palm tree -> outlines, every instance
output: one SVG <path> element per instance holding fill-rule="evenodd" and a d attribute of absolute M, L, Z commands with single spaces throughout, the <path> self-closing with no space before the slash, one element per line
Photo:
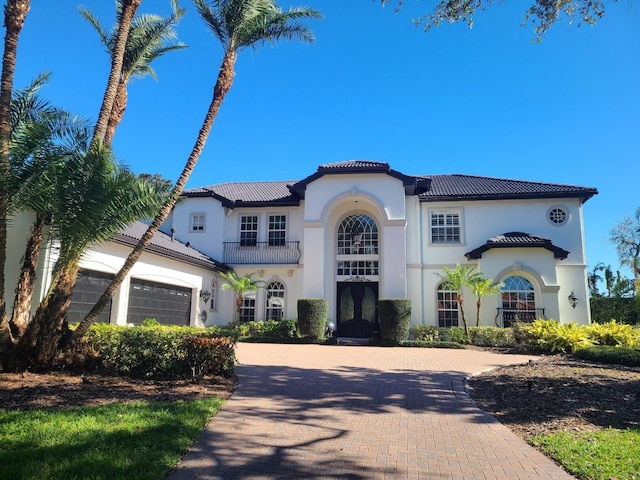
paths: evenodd
<path fill-rule="evenodd" d="M 30 0 L 7 0 L 4 10 L 4 25 L 6 29 L 2 62 L 2 70 L 0 80 L 0 352 L 3 345 L 10 341 L 10 329 L 6 313 L 5 282 L 6 247 L 7 237 L 7 210 L 9 196 L 5 182 L 9 174 L 10 165 L 9 158 L 9 151 L 11 124 L 11 102 L 13 91 L 13 83 L 19 39 L 26 17 L 30 8 Z"/>
<path fill-rule="evenodd" d="M 108 121 L 111 115 L 117 94 L 118 86 L 122 70 L 128 37 L 133 18 L 142 0 L 122 0 L 121 6 L 122 12 L 119 18 L 118 28 L 111 52 L 111 67 L 97 122 L 95 127 L 91 145 L 95 147 L 100 143 L 104 142 L 107 129 Z"/>
<path fill-rule="evenodd" d="M 463 323 L 465 334 L 468 339 L 469 335 L 468 328 L 463 306 L 463 289 L 469 287 L 483 278 L 482 274 L 478 272 L 475 272 L 475 267 L 457 265 L 454 269 L 450 269 L 445 266 L 442 267 L 444 274 L 436 273 L 443 281 L 443 286 L 448 289 L 456 292 L 457 296 L 457 300 Z"/>
<path fill-rule="evenodd" d="M 71 115 L 65 111 L 54 107 L 39 97 L 38 92 L 48 79 L 48 75 L 41 75 L 26 89 L 16 92 L 12 102 L 12 117 L 10 155 L 11 171 L 6 183 L 10 195 L 9 214 L 28 211 L 35 213 L 35 219 L 26 246 L 15 295 L 10 325 L 14 343 L 22 336 L 29 320 L 37 264 L 44 235 L 45 220 L 52 214 L 51 203 L 53 196 L 51 179 L 55 178 L 64 158 L 75 150 L 86 144 L 90 134 L 89 122 Z"/>
<path fill-rule="evenodd" d="M 110 149 L 100 146 L 88 149 L 88 140 L 84 150 L 74 152 L 65 159 L 52 186 L 51 236 L 56 241 L 58 257 L 53 269 L 51 284 L 20 342 L 19 346 L 34 366 L 49 368 L 57 352 L 61 337 L 67 333 L 66 317 L 81 258 L 87 249 L 111 239 L 113 235 L 134 221 L 154 214 L 163 202 L 165 198 L 158 194 L 151 183 L 140 179 L 114 161 Z"/>
<path fill-rule="evenodd" d="M 198 13 L 217 39 L 221 42 L 224 50 L 223 58 L 214 89 L 212 99 L 192 150 L 169 198 L 162 207 L 105 292 L 74 332 L 74 341 L 80 338 L 88 329 L 113 295 L 167 217 L 183 190 L 203 150 L 220 108 L 232 85 L 238 52 L 250 47 L 255 48 L 266 43 L 275 43 L 280 40 L 299 40 L 310 44 L 315 40 L 307 25 L 295 22 L 301 19 L 320 19 L 322 14 L 314 10 L 302 7 L 292 8 L 285 12 L 277 6 L 273 0 L 194 0 Z"/>
<path fill-rule="evenodd" d="M 258 285 L 252 274 L 247 274 L 239 277 L 237 273 L 233 271 L 220 273 L 223 279 L 222 290 L 233 290 L 236 295 L 236 321 L 240 321 L 244 296 L 246 293 L 255 291 L 258 289 Z"/>
<path fill-rule="evenodd" d="M 151 65 L 154 60 L 170 51 L 186 48 L 182 42 L 171 44 L 178 37 L 174 28 L 183 16 L 186 9 L 181 8 L 176 0 L 171 0 L 172 14 L 166 17 L 149 14 L 140 15 L 133 18 L 127 41 L 115 100 L 107 124 L 104 140 L 104 145 L 111 145 L 115 131 L 122 119 L 127 106 L 127 89 L 129 81 L 134 77 L 141 78 L 148 75 L 157 80 L 157 76 Z M 104 29 L 97 18 L 87 8 L 81 8 L 80 13 L 95 29 L 108 53 L 112 56 L 117 38 L 117 28 L 113 28 L 110 32 Z M 116 25 L 120 25 L 120 20 L 123 13 L 123 0 L 116 0 Z"/>
<path fill-rule="evenodd" d="M 502 293 L 502 288 L 504 287 L 504 283 L 500 282 L 495 282 L 491 279 L 483 278 L 485 279 L 479 279 L 471 283 L 470 287 L 473 293 L 477 298 L 477 315 L 476 326 L 480 326 L 480 314 L 482 303 L 482 298 L 489 295 L 498 295 Z"/>

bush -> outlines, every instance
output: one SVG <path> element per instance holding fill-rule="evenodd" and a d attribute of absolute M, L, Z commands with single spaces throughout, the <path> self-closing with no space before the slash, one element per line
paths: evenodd
<path fill-rule="evenodd" d="M 245 340 L 249 338 L 280 339 L 289 339 L 298 337 L 297 326 L 296 320 L 288 319 L 281 320 L 255 321 L 229 324 L 227 327 L 232 332 L 232 336 Z"/>
<path fill-rule="evenodd" d="M 306 338 L 312 341 L 323 341 L 325 334 L 325 328 L 327 320 L 328 302 L 326 299 L 299 299 L 297 303 L 298 319 L 298 330 L 301 337 Z"/>
<path fill-rule="evenodd" d="M 631 325 L 617 323 L 616 320 L 611 320 L 610 322 L 602 324 L 591 324 L 588 328 L 589 335 L 595 345 L 600 345 L 619 346 L 633 348 L 640 348 L 640 329 L 632 327 Z"/>
<path fill-rule="evenodd" d="M 466 348 L 462 344 L 454 342 L 448 341 L 433 341 L 411 340 L 402 341 L 399 345 L 403 347 L 411 347 L 434 348 L 439 348 L 462 349 Z"/>
<path fill-rule="evenodd" d="M 619 347 L 604 345 L 600 345 L 587 348 L 579 349 L 573 354 L 576 358 L 601 363 L 622 365 L 636 367 L 640 366 L 640 350 L 623 347 Z"/>
<path fill-rule="evenodd" d="M 221 337 L 216 327 L 205 328 L 169 326 L 126 327 L 104 324 L 96 324 L 88 331 L 84 347 L 85 351 L 94 352 L 94 360 L 98 370 L 135 377 L 156 378 L 199 378 L 205 375 L 217 375 L 230 376 L 234 373 L 235 357 L 235 339 L 228 337 Z"/>
<path fill-rule="evenodd" d="M 592 297 L 590 301 L 592 321 L 598 323 L 604 323 L 608 322 L 612 319 L 617 319 L 620 323 L 631 324 L 631 325 L 640 324 L 640 297 L 635 297 L 629 298 Z"/>
<path fill-rule="evenodd" d="M 408 338 L 410 330 L 411 312 L 411 299 L 380 299 L 378 303 L 379 307 L 380 331 L 380 335 L 382 343 L 388 343 L 396 345 Z"/>
<path fill-rule="evenodd" d="M 504 328 L 492 326 L 469 327 L 471 345 L 486 347 L 511 348 L 515 346 L 515 338 L 513 330 L 510 328 Z"/>
<path fill-rule="evenodd" d="M 419 342 L 435 342 L 439 340 L 439 327 L 428 325 L 416 325 L 412 327 L 412 333 L 415 340 Z"/>
<path fill-rule="evenodd" d="M 527 332 L 534 337 L 536 345 L 543 350 L 551 352 L 574 352 L 580 348 L 590 347 L 593 343 L 586 325 L 579 325 L 574 322 L 565 324 L 561 324 L 557 321 L 552 319 L 548 320 L 544 320 L 538 319 L 529 325 L 520 327 L 529 331 Z"/>

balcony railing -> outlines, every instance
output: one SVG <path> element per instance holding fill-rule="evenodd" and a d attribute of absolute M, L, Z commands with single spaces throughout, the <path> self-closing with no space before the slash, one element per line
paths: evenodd
<path fill-rule="evenodd" d="M 273 244 L 269 242 L 257 242 L 252 245 L 248 245 L 242 242 L 224 242 L 224 262 L 230 264 L 297 264 L 301 255 L 298 241 L 287 241 L 280 244 Z"/>
<path fill-rule="evenodd" d="M 509 327 L 518 321 L 528 323 L 530 323 L 540 318 L 546 319 L 544 308 L 524 309 L 498 308 L 495 320 L 496 325 L 502 327 Z"/>

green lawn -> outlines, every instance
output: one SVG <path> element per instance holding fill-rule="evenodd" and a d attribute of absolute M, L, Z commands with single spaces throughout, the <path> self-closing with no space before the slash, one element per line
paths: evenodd
<path fill-rule="evenodd" d="M 43 479 L 112 479 L 159 480 L 165 478 L 169 471 L 200 435 L 207 421 L 218 411 L 224 401 L 215 398 L 184 402 L 140 402 L 76 408 L 0 412 L 0 478 L 30 480 Z"/>
<path fill-rule="evenodd" d="M 531 439 L 531 443 L 538 447 L 546 454 L 562 465 L 569 472 L 580 479 L 587 480 L 636 480 L 640 479 L 640 429 L 626 430 L 609 429 L 604 431 L 575 433 L 562 432 L 551 435 L 536 436 Z"/>

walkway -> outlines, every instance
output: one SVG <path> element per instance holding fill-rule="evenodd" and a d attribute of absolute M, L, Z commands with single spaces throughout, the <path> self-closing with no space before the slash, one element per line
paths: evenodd
<path fill-rule="evenodd" d="M 490 416 L 480 411 L 463 391 L 465 376 L 490 368 L 528 361 L 528 356 L 504 355 L 468 350 L 339 346 L 243 344 L 237 348 L 239 388 L 211 422 L 202 436 L 170 476 L 168 480 L 205 479 L 490 479 L 569 479 L 573 478 Z"/>

